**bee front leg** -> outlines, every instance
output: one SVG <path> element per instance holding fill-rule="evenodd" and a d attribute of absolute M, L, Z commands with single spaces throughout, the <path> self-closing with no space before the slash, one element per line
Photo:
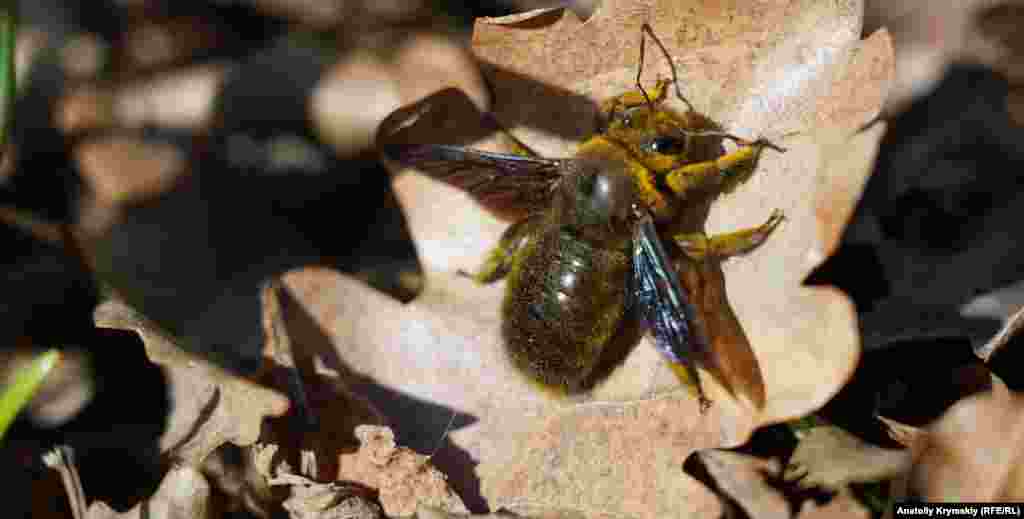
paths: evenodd
<path fill-rule="evenodd" d="M 485 261 L 477 273 L 472 273 L 462 270 L 457 271 L 458 275 L 471 278 L 481 284 L 489 284 L 497 281 L 505 277 L 511 269 L 513 261 L 517 253 L 533 238 L 541 223 L 542 215 L 533 215 L 511 225 L 502 235 L 497 245 L 489 252 Z"/>
<path fill-rule="evenodd" d="M 665 182 L 673 192 L 682 197 L 692 190 L 706 190 L 713 189 L 723 193 L 729 192 L 748 179 L 754 173 L 761 151 L 767 147 L 782 150 L 764 139 L 752 142 L 739 140 L 741 145 L 738 149 L 712 160 L 683 165 L 666 173 Z"/>
<path fill-rule="evenodd" d="M 702 261 L 710 256 L 721 259 L 746 254 L 760 246 L 785 218 L 781 210 L 775 210 L 764 224 L 755 227 L 709 237 L 703 233 L 680 234 L 673 237 L 676 242 L 687 256 L 697 261 Z"/>

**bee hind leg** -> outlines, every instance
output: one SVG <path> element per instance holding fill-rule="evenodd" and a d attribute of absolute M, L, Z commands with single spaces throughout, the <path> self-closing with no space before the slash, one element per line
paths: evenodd
<path fill-rule="evenodd" d="M 746 254 L 752 251 L 765 242 L 771 234 L 785 218 L 784 214 L 779 210 L 775 210 L 766 222 L 758 226 L 733 232 L 721 234 L 709 237 L 702 233 L 682 234 L 674 236 L 674 239 L 687 256 L 697 261 L 701 261 L 710 256 L 722 259 Z"/>
<path fill-rule="evenodd" d="M 770 148 L 780 151 L 785 151 L 766 140 L 746 141 L 730 136 L 725 137 L 740 143 L 740 148 L 712 160 L 687 164 L 670 171 L 665 175 L 665 181 L 668 187 L 679 196 L 684 197 L 689 191 L 713 189 L 721 193 L 728 193 L 747 180 L 754 172 L 763 149 Z"/>
<path fill-rule="evenodd" d="M 498 243 L 488 254 L 483 264 L 476 273 L 471 273 L 461 269 L 457 271 L 458 275 L 471 278 L 481 284 L 490 284 L 503 278 L 510 272 L 514 258 L 530 240 L 535 234 L 541 222 L 541 215 L 533 215 L 517 222 L 510 226 L 502 235 Z"/>

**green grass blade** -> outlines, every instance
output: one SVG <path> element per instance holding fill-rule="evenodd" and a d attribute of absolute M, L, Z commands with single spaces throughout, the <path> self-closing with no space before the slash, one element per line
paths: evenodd
<path fill-rule="evenodd" d="M 13 107 L 16 91 L 16 78 L 15 55 L 16 40 L 18 24 L 16 6 L 17 2 L 13 0 L 0 0 L 0 110 L 3 110 L 0 114 L 0 146 L 6 144 L 10 126 Z"/>
<path fill-rule="evenodd" d="M 28 364 L 15 373 L 9 385 L 3 388 L 0 394 L 0 438 L 2 438 L 18 413 L 32 397 L 47 375 L 56 364 L 60 357 L 60 352 L 56 350 L 49 350 L 39 355 Z"/>

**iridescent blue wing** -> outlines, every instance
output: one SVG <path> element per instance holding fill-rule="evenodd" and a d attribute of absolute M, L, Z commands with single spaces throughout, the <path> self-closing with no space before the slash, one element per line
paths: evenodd
<path fill-rule="evenodd" d="M 384 156 L 405 166 L 416 168 L 431 177 L 466 191 L 487 208 L 498 211 L 513 210 L 537 211 L 547 207 L 555 187 L 563 175 L 564 168 L 574 159 L 549 159 L 488 152 L 457 146 L 430 144 L 426 145 L 392 145 L 381 148 Z"/>
<path fill-rule="evenodd" d="M 631 301 L 641 319 L 652 333 L 656 347 L 676 371 L 684 369 L 688 377 L 695 385 L 701 399 L 702 407 L 706 407 L 709 402 L 704 395 L 695 361 L 706 356 L 708 349 L 705 341 L 692 325 L 697 311 L 687 298 L 674 268 L 669 260 L 650 215 L 644 212 L 636 226 L 633 239 L 633 273 L 631 281 Z"/>

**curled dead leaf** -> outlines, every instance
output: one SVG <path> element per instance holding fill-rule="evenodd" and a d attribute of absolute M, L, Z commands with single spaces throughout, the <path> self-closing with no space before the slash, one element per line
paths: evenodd
<path fill-rule="evenodd" d="M 1016 501 L 1024 499 L 1024 475 L 1021 446 L 1024 435 L 1024 397 L 997 387 L 992 392 L 967 398 L 954 405 L 937 421 L 929 426 L 921 440 L 918 455 L 908 477 L 908 494 L 927 501 L 956 501 L 967 502 Z"/>
<path fill-rule="evenodd" d="M 851 483 L 863 483 L 879 481 L 896 477 L 904 473 L 911 464 L 911 451 L 903 449 L 887 449 L 871 445 L 838 427 L 832 426 L 819 426 L 810 429 L 803 435 L 784 472 L 786 479 L 799 479 L 800 484 L 805 487 L 821 487 L 831 490 L 839 490 Z"/>
<path fill-rule="evenodd" d="M 73 518 L 78 519 L 204 519 L 210 516 L 210 503 L 211 489 L 209 484 L 201 473 L 193 467 L 182 466 L 174 467 L 167 472 L 153 496 L 144 500 L 124 513 L 117 512 L 104 502 L 98 501 L 88 503 L 77 468 L 73 449 L 62 444 L 43 455 L 44 464 L 59 473 L 69 500 Z"/>
<path fill-rule="evenodd" d="M 256 451 L 262 445 L 258 443 L 246 448 L 242 448 L 227 444 L 222 446 L 206 457 L 199 469 L 223 498 L 219 503 L 227 509 L 248 511 L 257 517 L 270 517 L 275 513 L 279 513 L 283 496 L 276 494 L 267 481 L 268 476 L 259 467 L 258 455 L 251 451 Z"/>
<path fill-rule="evenodd" d="M 421 504 L 455 513 L 465 514 L 469 512 L 458 496 L 448 488 L 445 476 L 431 465 L 429 457 L 417 454 L 409 449 L 396 446 L 393 432 L 386 427 L 370 426 L 359 426 L 355 433 L 362 443 L 358 452 L 350 454 L 342 454 L 339 458 L 338 480 L 356 482 L 378 491 L 381 504 L 387 516 L 411 516 Z"/>
<path fill-rule="evenodd" d="M 286 485 L 291 489 L 291 495 L 281 504 L 292 519 L 378 519 L 382 517 L 380 506 L 363 496 L 360 491 L 342 483 L 319 483 L 295 474 L 281 474 L 270 480 L 271 485 L 279 486 Z"/>
<path fill-rule="evenodd" d="M 97 326 L 133 331 L 140 334 L 150 360 L 165 369 L 171 393 L 171 411 L 166 429 L 159 441 L 161 452 L 185 465 L 198 466 L 211 452 L 228 442 L 241 446 L 251 445 L 258 439 L 264 417 L 282 415 L 288 408 L 288 399 L 277 392 L 236 376 L 230 375 L 208 363 L 185 352 L 163 332 L 129 307 L 115 300 L 110 300 L 96 308 L 95 319 Z"/>
<path fill-rule="evenodd" d="M 924 432 L 922 429 L 913 426 L 898 422 L 894 420 L 879 416 L 878 418 L 886 427 L 890 438 L 896 441 L 905 447 L 913 449 L 920 441 Z"/>
<path fill-rule="evenodd" d="M 353 393 L 339 374 L 323 367 L 313 352 L 304 350 L 302 336 L 292 337 L 284 317 L 285 298 L 279 283 L 275 281 L 265 285 L 262 293 L 264 334 L 266 338 L 268 354 L 276 365 L 267 376 L 272 382 L 273 387 L 285 388 L 296 411 L 283 417 L 268 420 L 260 440 L 267 444 L 262 457 L 267 458 L 271 445 L 278 460 L 301 468 L 300 474 L 315 479 L 322 475 L 330 481 L 338 473 L 338 453 L 355 451 L 360 443 L 353 432 L 357 426 L 366 424 L 377 425 L 385 423 L 385 418 L 365 399 Z M 273 473 L 267 465 L 263 472 L 268 478 Z"/>
<path fill-rule="evenodd" d="M 975 353 L 978 357 L 987 363 L 1003 349 L 1013 338 L 1019 334 L 1024 325 L 1024 307 L 1021 307 L 1006 317 L 1004 325 L 997 334 L 984 344 L 975 349 Z"/>
<path fill-rule="evenodd" d="M 699 457 L 719 488 L 740 504 L 750 517 L 771 518 L 789 518 L 791 514 L 785 496 L 767 483 L 766 478 L 779 472 L 778 461 L 764 459 L 749 455 L 713 449 L 698 452 Z"/>
<path fill-rule="evenodd" d="M 205 477 L 196 469 L 185 465 L 169 470 L 154 495 L 125 512 L 121 513 L 115 511 L 103 502 L 92 502 L 84 519 L 205 519 L 211 517 L 212 509 L 210 502 L 211 488 Z"/>
<path fill-rule="evenodd" d="M 417 510 L 415 515 L 416 519 L 514 519 L 518 518 L 527 519 L 575 519 L 570 516 L 534 516 L 518 515 L 510 512 L 502 511 L 484 515 L 476 515 L 454 514 L 432 507 L 421 505 Z"/>

